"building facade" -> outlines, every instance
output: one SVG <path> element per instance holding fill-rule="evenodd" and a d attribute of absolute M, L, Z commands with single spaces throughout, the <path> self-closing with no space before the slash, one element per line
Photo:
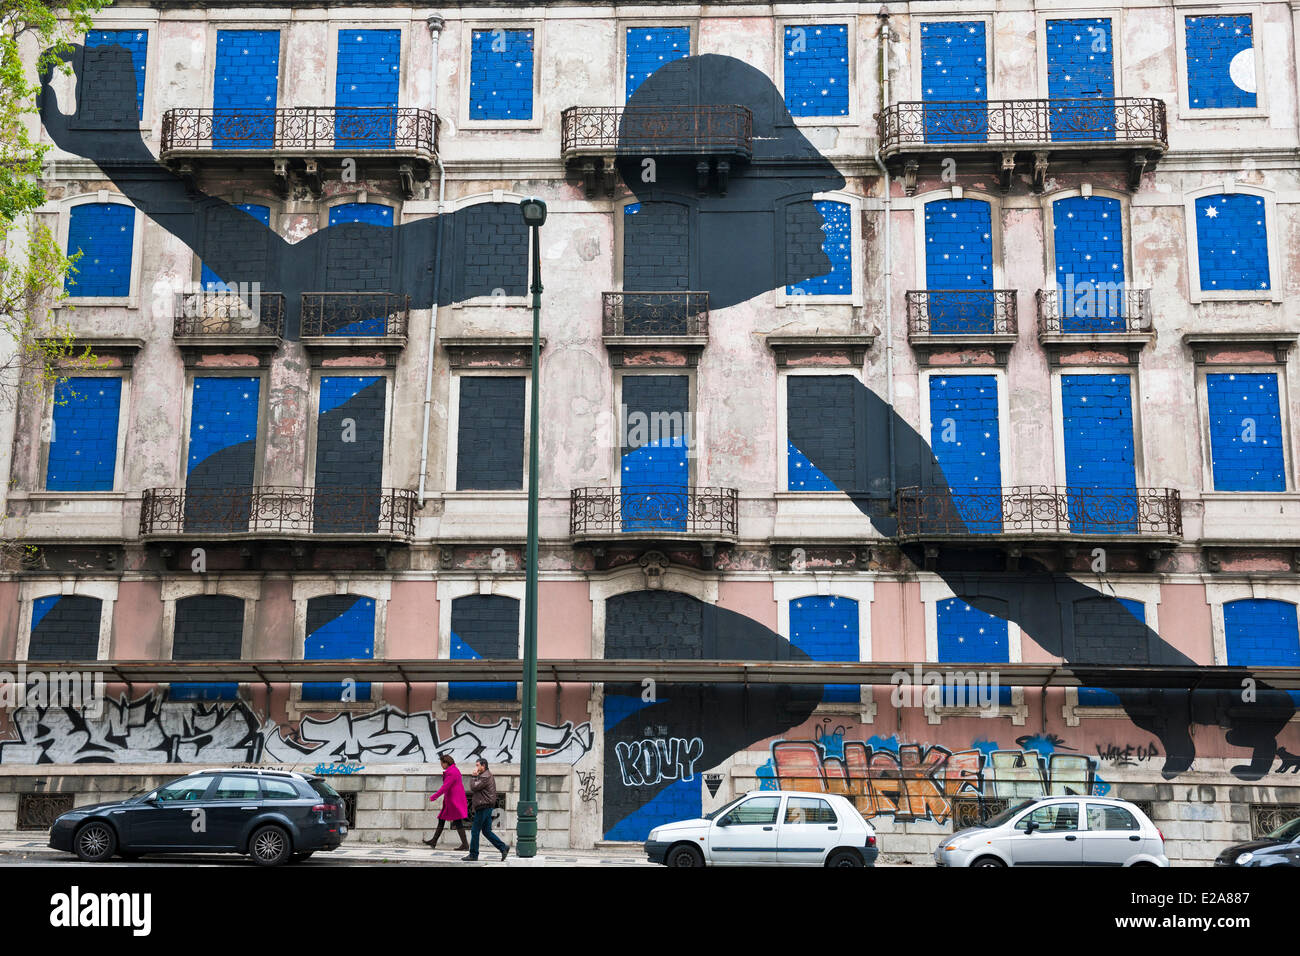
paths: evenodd
<path fill-rule="evenodd" d="M 102 361 L 8 412 L 8 533 L 36 550 L 0 579 L 0 661 L 55 661 L 505 660 L 521 655 L 530 363 L 527 237 L 515 204 L 534 194 L 550 207 L 542 238 L 540 657 L 544 659 L 883 662 L 993 674 L 983 708 L 942 695 L 901 702 L 890 685 L 829 683 L 817 694 L 739 684 L 588 683 L 540 677 L 541 845 L 641 840 L 655 823 L 697 815 L 750 788 L 848 789 L 881 832 L 883 851 L 920 858 L 971 815 L 1043 792 L 1117 795 L 1147 803 L 1175 859 L 1204 860 L 1300 805 L 1300 730 L 1292 707 L 1274 703 L 1270 718 L 1106 683 L 1110 667 L 1300 666 L 1300 506 L 1295 465 L 1300 211 L 1299 11 L 1289 3 L 898 3 L 598 5 L 200 4 L 160 0 L 105 9 L 59 101 L 78 117 L 50 139 L 42 216 L 79 261 L 59 317 Z M 499 763 L 514 805 L 519 685 L 484 680 L 113 683 L 98 717 L 30 701 L 0 715 L 0 828 L 17 826 L 26 794 L 116 794 L 201 764 L 339 765 L 361 840 L 424 837 L 439 751 Z M 995 665 L 1096 664 L 1105 686 L 1011 685 Z M 138 111 L 140 153 L 118 140 L 122 107 Z"/>

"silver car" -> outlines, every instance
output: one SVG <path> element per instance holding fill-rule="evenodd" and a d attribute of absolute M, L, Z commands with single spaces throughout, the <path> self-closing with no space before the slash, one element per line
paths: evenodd
<path fill-rule="evenodd" d="M 977 826 L 961 830 L 943 841 L 933 853 L 936 865 L 948 867 L 993 867 L 1034 865 L 1045 866 L 1168 866 L 1163 835 L 1137 805 L 1118 799 L 1074 796 L 1068 797 L 1046 797 L 1020 802 Z"/>

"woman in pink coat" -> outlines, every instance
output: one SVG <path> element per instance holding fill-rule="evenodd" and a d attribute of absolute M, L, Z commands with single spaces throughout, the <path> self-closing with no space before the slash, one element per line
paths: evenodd
<path fill-rule="evenodd" d="M 430 801 L 434 801 L 443 796 L 443 805 L 438 817 L 437 828 L 432 838 L 423 841 L 435 850 L 446 823 L 450 822 L 452 827 L 460 837 L 461 844 L 458 850 L 469 850 L 463 822 L 468 816 L 467 802 L 461 774 L 450 754 L 444 753 L 439 756 L 444 771 L 443 782 L 439 790 L 430 796 Z"/>

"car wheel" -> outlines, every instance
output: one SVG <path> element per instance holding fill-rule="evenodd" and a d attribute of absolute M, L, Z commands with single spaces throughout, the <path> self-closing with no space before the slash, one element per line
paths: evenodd
<path fill-rule="evenodd" d="M 689 845 L 682 845 L 671 850 L 665 860 L 668 867 L 700 867 L 704 866 L 703 856 L 698 849 Z"/>
<path fill-rule="evenodd" d="M 288 834 L 278 826 L 269 825 L 256 830 L 252 835 L 249 842 L 249 853 L 257 864 L 264 866 L 273 866 L 283 864 L 291 856 L 291 848 Z"/>
<path fill-rule="evenodd" d="M 999 868 L 1003 868 L 1007 865 L 1003 861 L 995 857 L 990 856 L 986 856 L 978 859 L 971 864 L 972 867 Z"/>
<path fill-rule="evenodd" d="M 92 821 L 81 828 L 75 837 L 74 846 L 75 852 L 82 861 L 94 863 L 105 861 L 113 855 L 116 849 L 116 836 L 111 826 L 104 822 Z"/>
<path fill-rule="evenodd" d="M 828 867 L 854 867 L 861 868 L 865 865 L 860 857 L 857 853 L 850 851 L 840 851 L 831 855 L 828 859 L 826 865 Z"/>

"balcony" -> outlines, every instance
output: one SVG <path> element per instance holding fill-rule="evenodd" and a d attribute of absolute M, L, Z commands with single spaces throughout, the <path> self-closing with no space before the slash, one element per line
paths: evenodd
<path fill-rule="evenodd" d="M 202 354 L 212 352 L 248 351 L 260 354 L 264 360 L 279 347 L 283 336 L 285 313 L 285 300 L 283 294 L 255 292 L 245 296 L 232 288 L 175 294 L 173 310 L 173 339 L 181 350 L 187 365 L 195 365 Z"/>
<path fill-rule="evenodd" d="M 561 151 L 564 164 L 579 168 L 589 198 L 594 196 L 599 182 L 611 196 L 619 178 L 613 160 L 620 156 L 696 159 L 697 185 L 702 192 L 707 186 L 711 172 L 716 178 L 720 192 L 725 195 L 732 162 L 746 162 L 752 158 L 753 120 L 750 109 L 737 105 L 693 106 L 571 107 L 563 111 L 561 119 Z"/>
<path fill-rule="evenodd" d="M 666 351 L 680 353 L 686 365 L 697 365 L 699 355 L 708 342 L 709 296 L 708 292 L 633 292 L 615 291 L 602 293 L 603 341 L 609 350 L 613 364 L 620 366 L 625 364 L 627 353 L 662 355 Z"/>
<path fill-rule="evenodd" d="M 935 351 L 950 349 L 988 348 L 994 352 L 998 364 L 1005 365 L 1010 348 L 1017 340 L 1018 328 L 1017 295 L 1016 290 L 912 290 L 905 293 L 909 344 L 926 358 Z"/>
<path fill-rule="evenodd" d="M 348 352 L 383 352 L 389 359 L 406 345 L 410 308 L 410 296 L 388 293 L 347 292 L 302 293 L 300 338 L 305 348 L 315 356 Z"/>
<path fill-rule="evenodd" d="M 1181 497 L 1177 490 L 1153 488 L 1119 489 L 1074 488 L 1055 486 L 1012 486 L 985 490 L 909 487 L 898 491 L 898 536 L 903 539 L 920 540 L 966 539 L 982 536 L 1071 539 L 1140 537 L 1174 542 L 1182 537 Z"/>
<path fill-rule="evenodd" d="M 733 488 L 685 486 L 638 486 L 625 488 L 587 487 L 572 489 L 570 504 L 570 533 L 577 542 L 595 543 L 598 566 L 603 564 L 607 548 L 621 542 L 660 545 L 667 547 L 698 546 L 705 567 L 711 567 L 717 544 L 735 542 L 737 534 L 738 490 Z"/>
<path fill-rule="evenodd" d="M 1127 168 L 1128 188 L 1136 190 L 1144 172 L 1150 171 L 1168 148 L 1165 102 L 1154 98 L 1110 97 L 1105 98 L 944 101 L 895 103 L 878 116 L 880 149 L 885 162 L 901 170 L 907 195 L 913 195 L 921 162 L 960 155 L 995 164 L 1004 192 L 1010 189 L 1019 153 L 1032 154 L 1033 188 L 1040 193 L 1045 186 L 1050 161 L 1118 161 Z"/>
<path fill-rule="evenodd" d="M 316 538 L 353 539 L 357 538 L 408 541 L 414 534 L 416 502 L 414 491 L 403 489 L 361 488 L 324 488 L 306 489 L 283 486 L 257 486 L 207 489 L 157 488 L 146 490 L 141 501 L 140 536 L 146 539 L 187 538 L 217 539 Z"/>
<path fill-rule="evenodd" d="M 1150 290 L 1129 288 L 1122 284 L 1083 283 L 1060 289 L 1037 290 L 1036 295 L 1038 340 L 1054 359 L 1062 350 L 1070 347 L 1117 348 L 1128 352 L 1130 361 L 1136 362 L 1138 352 L 1155 338 Z"/>
<path fill-rule="evenodd" d="M 438 117 L 430 110 L 386 107 L 368 108 L 299 107 L 266 109 L 170 109 L 163 114 L 160 160 L 192 183 L 200 167 L 250 167 L 262 163 L 273 172 L 283 195 L 288 195 L 293 180 L 303 182 L 318 198 L 321 194 L 325 168 L 346 158 L 365 162 L 367 177 L 386 172 L 397 174 L 406 198 L 414 198 L 415 182 L 427 182 L 437 150 Z"/>

